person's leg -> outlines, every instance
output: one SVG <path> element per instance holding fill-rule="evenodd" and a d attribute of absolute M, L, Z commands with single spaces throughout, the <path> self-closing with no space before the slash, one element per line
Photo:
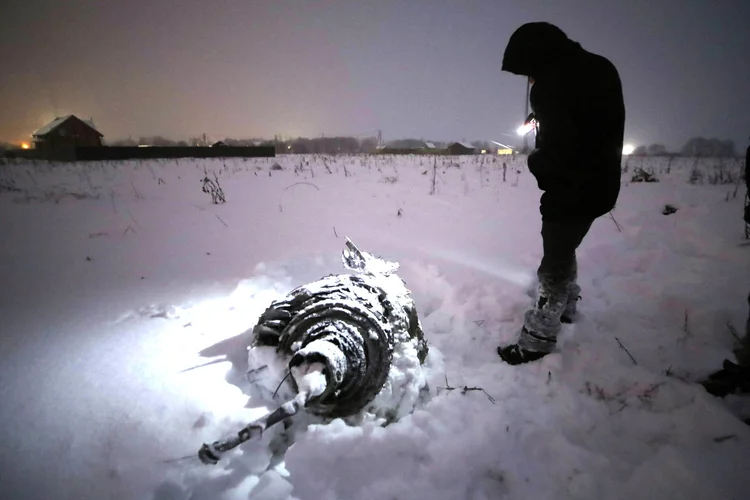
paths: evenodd
<path fill-rule="evenodd" d="M 699 382 L 711 394 L 722 398 L 729 394 L 736 393 L 750 393 L 750 313 L 746 322 L 745 333 L 739 344 L 733 350 L 737 362 L 735 363 L 725 358 L 721 369 L 711 374 L 705 379 Z M 750 307 L 750 294 L 748 297 L 748 304 Z M 750 424 L 750 418 L 745 422 Z"/>
<path fill-rule="evenodd" d="M 581 298 L 581 288 L 577 283 L 577 262 L 574 255 L 572 277 L 568 286 L 567 295 L 567 303 L 561 317 L 561 323 L 573 323 L 576 317 L 577 311 L 577 303 Z M 534 299 L 538 296 L 539 281 L 538 279 L 527 292 L 530 297 Z"/>
<path fill-rule="evenodd" d="M 507 363 L 515 364 L 540 358 L 554 349 L 561 326 L 561 319 L 566 310 L 571 311 L 569 299 L 576 300 L 580 289 L 576 283 L 577 275 L 577 265 L 575 253 L 593 223 L 591 219 L 546 219 L 542 223 L 543 257 L 537 272 L 539 280 L 539 293 L 534 307 L 525 313 L 524 325 L 517 344 L 497 349 L 499 353 Z"/>
<path fill-rule="evenodd" d="M 740 344 L 735 350 L 735 355 L 738 361 L 738 363 L 746 366 L 750 366 L 750 310 L 748 316 L 746 323 L 744 335 L 741 340 Z M 750 294 L 748 297 L 748 305 L 750 308 Z"/>
<path fill-rule="evenodd" d="M 567 304 L 560 321 L 564 323 L 572 323 L 576 317 L 577 309 L 577 303 L 580 298 L 581 287 L 577 283 L 577 273 L 576 276 L 568 287 L 568 293 Z"/>
<path fill-rule="evenodd" d="M 576 293 L 580 291 L 576 283 L 577 277 L 577 264 L 575 252 L 590 228 L 592 220 L 567 219 L 542 221 L 543 257 L 537 272 L 539 281 L 539 295 L 534 308 L 526 312 L 523 330 L 518 344 L 527 351 L 549 352 L 553 349 L 561 327 L 561 317 L 568 307 L 569 293 L 575 288 Z"/>

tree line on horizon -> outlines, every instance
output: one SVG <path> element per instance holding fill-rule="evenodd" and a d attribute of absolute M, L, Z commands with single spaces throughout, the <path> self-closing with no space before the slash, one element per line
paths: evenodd
<path fill-rule="evenodd" d="M 228 146 L 255 146 L 274 147 L 277 154 L 289 153 L 298 154 L 352 154 L 377 152 L 379 146 L 377 137 L 367 137 L 361 138 L 346 136 L 307 138 L 299 137 L 294 139 L 277 137 L 273 139 L 257 138 L 240 139 L 232 138 L 224 138 L 219 141 Z M 734 141 L 714 138 L 695 137 L 688 140 L 679 151 L 671 152 L 662 144 L 638 145 L 630 156 L 657 156 L 716 157 L 722 158 L 739 157 Z M 110 146 L 137 146 L 141 145 L 182 147 L 201 146 L 210 146 L 219 140 L 210 140 L 205 137 L 194 137 L 187 140 L 174 140 L 158 136 L 144 136 L 137 139 L 130 138 L 104 142 Z M 382 146 L 391 150 L 415 150 L 428 149 L 427 142 L 439 150 L 444 149 L 453 142 L 427 140 L 411 138 L 386 141 Z M 488 141 L 475 140 L 469 143 L 477 150 L 493 151 L 499 146 Z M 11 150 L 19 146 L 0 142 L 0 149 Z"/>
<path fill-rule="evenodd" d="M 730 158 L 739 156 L 734 141 L 730 140 L 724 140 L 713 138 L 694 137 L 688 140 L 679 152 L 669 152 L 665 146 L 661 144 L 641 145 L 635 148 L 631 156 L 670 156 L 703 157 Z"/>
<path fill-rule="evenodd" d="M 130 138 L 117 140 L 106 143 L 111 146 L 136 146 L 143 145 L 167 147 L 172 146 L 182 147 L 199 146 L 210 146 L 218 142 L 234 147 L 253 146 L 275 147 L 277 153 L 314 154 L 328 154 L 341 153 L 346 154 L 369 153 L 377 151 L 379 146 L 377 137 L 369 137 L 359 138 L 347 136 L 342 136 L 284 139 L 277 137 L 273 139 L 255 138 L 244 139 L 228 138 L 217 140 L 211 140 L 201 137 L 194 137 L 187 140 L 176 141 L 160 136 Z M 421 139 L 407 138 L 384 142 L 383 147 L 396 150 L 414 150 L 425 149 L 428 143 L 435 149 L 444 149 L 453 142 L 439 141 L 432 141 Z M 494 146 L 489 141 L 472 141 L 470 144 L 477 149 L 491 150 Z"/>

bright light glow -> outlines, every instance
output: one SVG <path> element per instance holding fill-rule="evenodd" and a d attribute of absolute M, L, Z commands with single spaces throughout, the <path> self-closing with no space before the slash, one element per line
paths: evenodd
<path fill-rule="evenodd" d="M 253 327 L 264 310 L 275 300 L 281 299 L 292 286 L 291 278 L 284 276 L 273 278 L 261 275 L 250 279 L 241 281 L 230 295 L 209 297 L 197 302 L 169 308 L 164 311 L 165 318 L 173 321 L 167 325 L 170 340 L 180 334 L 184 339 L 161 353 L 160 364 L 179 374 L 175 382 L 185 389 L 185 397 L 219 415 L 228 415 L 247 404 L 247 396 L 236 386 L 225 383 L 230 363 L 223 355 L 207 356 L 195 356 L 209 345 L 225 342 L 238 348 L 242 341 L 238 336 Z M 253 420 L 270 411 L 264 405 L 257 408 L 248 409 L 248 413 L 239 418 Z"/>
<path fill-rule="evenodd" d="M 30 148 L 30 145 L 27 143 L 25 142 L 21 144 L 21 148 L 26 150 Z"/>
<path fill-rule="evenodd" d="M 517 132 L 519 136 L 524 136 L 531 132 L 534 128 L 533 122 L 527 122 L 520 126 L 517 130 Z"/>
<path fill-rule="evenodd" d="M 627 144 L 623 146 L 623 152 L 622 150 L 623 155 L 630 155 L 634 152 L 635 148 L 634 146 L 630 144 Z"/>

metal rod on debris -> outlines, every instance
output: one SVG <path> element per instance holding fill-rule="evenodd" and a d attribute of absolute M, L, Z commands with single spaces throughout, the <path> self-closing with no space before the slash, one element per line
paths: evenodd
<path fill-rule="evenodd" d="M 217 441 L 211 444 L 203 444 L 198 453 L 199 459 L 205 464 L 217 464 L 222 454 L 235 448 L 241 444 L 255 437 L 261 437 L 264 430 L 282 421 L 295 415 L 306 403 L 308 398 L 306 394 L 300 393 L 296 398 L 283 404 L 275 410 L 249 424 L 239 431 L 237 434 L 223 440 Z"/>

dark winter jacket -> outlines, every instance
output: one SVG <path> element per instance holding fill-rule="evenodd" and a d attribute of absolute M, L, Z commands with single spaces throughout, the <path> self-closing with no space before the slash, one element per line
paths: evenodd
<path fill-rule="evenodd" d="M 543 218 L 589 217 L 595 218 L 609 212 L 614 206 L 619 195 L 625 115 L 624 99 L 618 71 L 610 61 L 603 57 L 584 50 L 579 44 L 569 39 L 559 28 L 547 23 L 530 23 L 519 27 L 509 40 L 503 59 L 502 70 L 533 78 L 535 82 L 530 93 L 530 103 L 538 125 L 535 148 L 528 158 L 528 166 L 543 191 L 540 208 Z"/>
<path fill-rule="evenodd" d="M 749 145 L 746 151 L 745 166 L 745 178 L 747 189 L 747 196 L 750 196 L 750 177 L 748 168 L 750 164 L 750 147 Z M 746 203 L 744 210 L 744 221 L 748 224 L 750 224 L 750 203 Z M 748 328 L 750 331 L 750 319 L 748 319 Z M 747 339 L 750 340 L 750 333 Z"/>

